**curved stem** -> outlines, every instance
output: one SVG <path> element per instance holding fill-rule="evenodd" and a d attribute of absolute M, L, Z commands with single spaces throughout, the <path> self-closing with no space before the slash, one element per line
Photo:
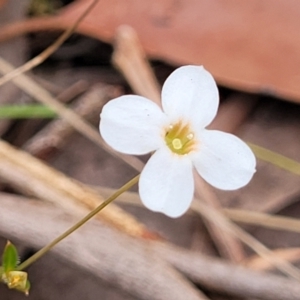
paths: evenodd
<path fill-rule="evenodd" d="M 140 175 L 138 175 L 129 181 L 114 193 L 97 207 L 82 219 L 62 234 L 55 239 L 49 244 L 44 247 L 18 266 L 17 269 L 19 271 L 24 269 L 41 257 L 50 250 L 56 245 L 87 222 L 110 203 L 117 198 L 117 197 L 137 183 Z"/>

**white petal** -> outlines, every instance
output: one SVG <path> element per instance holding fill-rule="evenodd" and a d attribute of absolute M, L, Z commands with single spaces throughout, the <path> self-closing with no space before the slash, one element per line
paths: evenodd
<path fill-rule="evenodd" d="M 173 120 L 183 119 L 192 122 L 195 128 L 203 128 L 209 124 L 214 118 L 217 112 L 219 101 L 218 89 L 214 79 L 213 79 L 212 75 L 201 66 L 184 66 L 176 70 L 169 76 L 164 84 L 162 91 L 162 107 L 166 114 Z"/>
<path fill-rule="evenodd" d="M 163 213 L 170 217 L 178 217 L 185 213 L 189 207 L 193 198 L 194 188 L 194 183 L 192 171 L 192 163 L 188 156 L 182 156 L 173 154 L 168 148 L 164 147 L 160 149 L 150 158 L 142 172 L 139 182 L 139 194 L 144 205 L 150 210 Z"/>
<path fill-rule="evenodd" d="M 251 179 L 255 172 L 256 160 L 254 155 L 250 148 L 240 139 L 234 135 L 218 131 L 210 130 L 204 130 L 200 135 L 200 141 L 199 152 L 194 154 L 192 159 L 199 174 L 210 184 L 220 189 L 227 190 L 233 190 L 245 186 Z"/>
<path fill-rule="evenodd" d="M 106 143 L 116 150 L 128 154 L 134 154 L 138 155 L 148 153 L 159 148 L 163 143 L 162 131 L 166 124 L 166 116 L 156 104 L 149 100 L 143 97 L 132 95 L 125 95 L 110 101 L 104 106 L 100 117 L 101 117 L 99 129 L 102 136 Z"/>

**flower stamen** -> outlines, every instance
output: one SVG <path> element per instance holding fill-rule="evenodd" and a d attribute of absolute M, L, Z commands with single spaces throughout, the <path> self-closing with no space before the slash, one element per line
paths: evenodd
<path fill-rule="evenodd" d="M 189 133 L 187 136 L 187 139 L 192 140 L 194 138 L 194 134 L 193 133 Z"/>
<path fill-rule="evenodd" d="M 173 152 L 180 155 L 184 155 L 189 153 L 190 151 L 194 150 L 195 146 L 194 134 L 195 133 L 191 132 L 189 124 L 183 124 L 182 122 L 178 122 L 180 123 L 170 125 L 165 135 L 165 140 L 167 145 L 170 149 Z"/>
<path fill-rule="evenodd" d="M 181 140 L 179 138 L 175 138 L 172 142 L 172 144 L 174 148 L 175 149 L 177 150 L 182 149 L 182 145 L 183 147 Z"/>

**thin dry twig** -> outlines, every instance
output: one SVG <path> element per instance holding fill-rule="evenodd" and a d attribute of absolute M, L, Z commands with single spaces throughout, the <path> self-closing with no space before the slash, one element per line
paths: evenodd
<path fill-rule="evenodd" d="M 274 266 L 267 261 L 262 258 L 262 257 L 256 255 L 251 257 L 250 257 L 241 263 L 245 266 L 254 270 L 265 271 L 274 269 Z M 298 262 L 300 259 L 300 248 L 283 248 L 281 249 L 277 249 L 273 250 L 274 255 L 291 263 L 294 262 Z"/>
<path fill-rule="evenodd" d="M 4 59 L 0 58 L 0 72 L 6 75 L 0 79 L 0 85 L 10 80 L 14 79 L 14 81 L 20 88 L 41 102 L 47 105 L 73 126 L 73 127 L 99 146 L 116 157 L 122 160 L 133 168 L 138 171 L 142 171 L 143 164 L 140 160 L 132 156 L 127 156 L 116 152 L 106 145 L 100 136 L 97 130 L 96 130 L 88 123 L 73 112 L 65 107 L 57 101 L 45 90 L 28 77 L 21 73 L 23 73 L 31 69 L 45 60 L 69 37 L 84 18 L 91 10 L 97 4 L 98 0 L 94 0 L 73 25 L 62 34 L 55 43 L 50 46 L 39 55 L 19 68 L 15 69 L 7 62 Z"/>
<path fill-rule="evenodd" d="M 146 55 L 141 45 L 136 33 L 132 27 L 125 25 L 118 28 L 115 38 L 114 49 L 112 60 L 114 64 L 124 75 L 135 93 L 142 95 L 150 99 L 160 106 L 161 106 L 160 87 L 146 57 Z"/>
<path fill-rule="evenodd" d="M 26 151 L 37 157 L 45 159 L 46 157 L 64 146 L 73 132 L 74 132 L 74 128 L 62 118 L 57 120 L 54 120 L 41 130 L 37 134 L 27 141 L 23 148 Z M 91 88 L 88 92 L 83 95 L 70 107 L 81 117 L 88 120 L 95 119 L 96 116 L 99 117 L 99 113 L 104 105 L 109 99 L 114 98 L 120 95 L 119 89 L 110 86 L 98 85 Z"/>
<path fill-rule="evenodd" d="M 26 20 L 18 21 L 14 22 L 1 27 L 0 36 L 0 43 L 15 38 L 19 36 L 28 34 L 29 33 L 45 31 L 61 31 L 68 30 L 69 26 L 69 23 L 64 21 L 61 17 L 55 15 L 53 16 L 41 17 L 25 19 Z M 79 27 L 75 28 L 73 32 L 81 34 L 87 34 Z"/>
<path fill-rule="evenodd" d="M 57 95 L 56 99 L 60 101 L 60 102 L 67 103 L 69 102 L 83 93 L 86 92 L 89 87 L 89 85 L 87 81 L 83 80 L 78 80 L 73 84 L 65 89 Z"/>
<path fill-rule="evenodd" d="M 203 203 L 198 199 L 194 199 L 194 200 L 190 208 L 194 211 L 201 214 L 205 218 L 209 218 L 211 222 L 213 222 L 224 230 L 240 239 L 244 243 L 269 263 L 277 267 L 285 273 L 291 276 L 298 276 L 299 270 L 292 266 L 287 262 L 284 261 L 284 259 L 277 258 L 275 254 L 261 243 L 249 234 L 229 221 L 222 213 L 223 210 L 218 210 L 209 207 Z M 141 205 L 138 194 L 134 192 L 125 192 L 116 200 L 135 205 Z M 98 187 L 99 192 L 103 195 L 109 195 L 116 190 L 110 188 L 104 187 Z M 208 189 L 206 187 L 204 194 L 201 194 L 201 200 L 205 197 L 215 197 L 214 193 L 207 193 Z M 281 265 L 285 268 L 288 264 L 287 270 L 282 269 Z M 226 209 L 226 211 L 236 211 L 233 209 Z M 290 274 L 290 270 L 292 270 L 292 274 Z M 202 184 L 205 185 L 204 181 Z M 208 215 L 204 214 L 208 213 Z"/>
<path fill-rule="evenodd" d="M 273 252 L 260 242 L 245 231 L 239 227 L 232 223 L 220 212 L 206 205 L 200 201 L 195 202 L 195 208 L 197 212 L 201 214 L 204 218 L 208 219 L 213 222 L 218 226 L 238 238 L 252 249 L 258 254 L 269 262 L 275 266 L 284 273 L 299 281 L 300 281 L 300 270 L 281 258 L 278 258 Z M 202 189 L 203 193 L 201 198 L 214 197 L 213 193 L 208 193 L 210 187 L 206 186 L 208 187 Z M 202 186 L 207 185 L 202 179 Z"/>
<path fill-rule="evenodd" d="M 255 271 L 219 260 L 209 257 L 205 257 L 196 252 L 175 248 L 169 245 L 155 243 L 154 248 L 163 258 L 172 264 L 194 282 L 211 291 L 223 293 L 232 297 L 238 297 L 250 299 L 281 300 L 293 300 L 299 299 L 299 291 L 300 287 L 299 283 L 293 280 L 282 277 Z"/>
<path fill-rule="evenodd" d="M 219 246 L 218 250 L 221 256 L 229 259 L 234 262 L 239 262 L 245 259 L 245 255 L 244 250 L 240 241 L 227 232 L 221 227 L 217 225 L 209 219 L 204 218 L 204 223 L 206 224 L 207 228 L 211 235 L 214 239 L 215 243 Z M 201 184 L 202 179 L 200 177 L 195 171 L 194 175 L 196 190 L 196 196 L 207 203 L 209 206 L 214 208 L 214 210 L 219 211 L 221 210 L 221 205 L 216 197 L 211 197 L 206 187 Z M 207 196 L 202 197 L 203 193 Z M 205 189 L 203 192 L 203 188 Z"/>
<path fill-rule="evenodd" d="M 244 223 L 246 224 L 259 226 L 276 230 L 284 230 L 294 232 L 300 232 L 300 220 L 293 218 L 285 216 L 280 216 L 250 211 L 231 208 L 220 208 L 223 215 L 232 221 Z M 120 202 L 137 206 L 142 206 L 139 196 L 136 192 L 131 192 L 127 191 L 118 197 L 117 201 Z M 116 191 L 111 188 L 100 186 L 102 187 L 95 187 L 99 192 L 103 196 L 107 197 Z M 189 212 L 196 211 L 195 201 L 193 201 L 190 208 Z"/>
<path fill-rule="evenodd" d="M 235 262 L 239 262 L 245 259 L 245 253 L 243 248 L 240 242 L 234 237 L 225 230 L 225 233 L 223 227 L 217 225 L 209 219 L 204 218 L 204 222 L 207 226 L 208 230 L 211 234 L 220 254 L 224 257 L 230 260 Z M 201 182 L 202 180 L 196 172 L 194 172 L 195 184 L 195 192 L 198 198 L 201 197 L 201 199 L 206 202 L 209 206 L 213 208 L 217 211 L 221 211 L 221 205 L 216 197 L 207 196 L 208 192 L 205 186 L 204 189 L 206 190 L 201 190 Z M 202 198 L 203 193 L 207 195 Z"/>
<path fill-rule="evenodd" d="M 234 132 L 243 123 L 255 106 L 257 102 L 257 99 L 253 99 L 249 97 L 243 96 L 243 101 L 241 101 L 241 96 L 237 94 L 228 98 L 225 103 L 221 105 L 217 116 L 209 126 L 210 129 L 220 129 L 227 132 Z M 213 236 L 217 236 L 217 240 L 221 242 L 222 247 L 218 247 L 219 251 L 223 254 L 224 257 L 229 257 L 233 261 L 241 262 L 245 257 L 245 253 L 240 242 L 229 234 L 224 235 L 224 231 L 219 226 L 211 225 L 210 221 L 206 221 L 208 230 L 212 232 Z M 203 200 L 221 214 L 222 207 L 217 197 L 212 196 L 206 185 L 202 185 L 202 180 L 196 171 L 193 178 L 195 178 L 196 194 L 201 195 L 205 194 L 206 196 L 202 198 Z"/>
<path fill-rule="evenodd" d="M 0 140 L 0 177 L 5 181 L 24 192 L 33 195 L 38 198 L 48 201 L 53 202 L 57 205 L 65 207 L 68 210 L 76 212 L 81 215 L 88 210 L 94 209 L 97 206 L 104 200 L 100 195 L 91 188 L 68 177 L 25 152 L 14 148 L 6 142 Z M 100 217 L 108 223 L 115 227 L 132 235 L 142 237 L 155 237 L 145 227 L 131 216 L 115 205 L 110 204 L 108 208 L 104 210 Z"/>
<path fill-rule="evenodd" d="M 98 131 L 86 121 L 78 116 L 78 115 L 71 110 L 67 108 L 62 104 L 52 97 L 50 93 L 38 85 L 34 81 L 24 74 L 20 74 L 19 76 L 13 79 L 14 83 L 23 90 L 34 98 L 48 106 L 55 111 L 58 115 L 64 119 L 79 132 L 81 133 L 109 153 L 122 160 L 133 168 L 138 171 L 142 170 L 144 164 L 137 158 L 132 156 L 127 156 L 119 153 L 113 150 L 104 142 L 100 136 Z M 7 73 L 13 70 L 13 67 L 7 62 L 4 59 L 0 58 L 0 73 Z"/>
<path fill-rule="evenodd" d="M 18 76 L 32 69 L 37 66 L 43 62 L 63 44 L 71 35 L 77 27 L 81 22 L 89 13 L 95 6 L 98 2 L 100 0 L 93 0 L 89 6 L 87 8 L 80 16 L 73 25 L 69 28 L 52 44 L 40 54 L 18 68 L 16 68 L 9 73 L 5 74 L 1 79 L 0 77 L 0 86 Z"/>
<path fill-rule="evenodd" d="M 283 230 L 300 233 L 300 220 L 293 218 L 282 216 L 277 216 L 264 213 L 243 210 L 237 209 L 226 209 L 226 208 L 222 210 L 225 216 L 233 221 L 241 223 L 253 225 L 257 226 L 261 226 L 272 229 Z"/>

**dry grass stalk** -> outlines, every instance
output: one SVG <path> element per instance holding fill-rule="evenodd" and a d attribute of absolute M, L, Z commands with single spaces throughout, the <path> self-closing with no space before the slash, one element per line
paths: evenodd
<path fill-rule="evenodd" d="M 98 130 L 96 129 L 83 119 L 71 110 L 67 108 L 62 104 L 52 97 L 50 93 L 44 89 L 27 76 L 21 73 L 17 78 L 13 79 L 14 82 L 17 86 L 40 102 L 48 106 L 56 112 L 59 116 L 65 120 L 74 128 L 96 144 L 105 150 L 109 153 L 122 160 L 136 170 L 141 171 L 143 167 L 143 163 L 137 158 L 132 156 L 128 156 L 118 153 L 107 146 L 100 136 Z M 13 70 L 13 67 L 7 62 L 4 59 L 0 58 L 0 72 L 5 74 Z"/>
<path fill-rule="evenodd" d="M 293 218 L 281 216 L 277 216 L 264 213 L 235 209 L 222 209 L 225 216 L 233 221 L 246 224 L 261 226 L 272 229 L 283 230 L 300 233 L 300 220 Z"/>
<path fill-rule="evenodd" d="M 212 291 L 228 295 L 230 300 L 233 297 L 240 297 L 243 299 L 280 300 L 294 300 L 299 299 L 299 291 L 300 287 L 299 283 L 293 280 L 282 277 L 255 271 L 219 260 L 203 256 L 197 253 L 186 250 L 180 250 L 168 245 L 158 244 L 154 244 L 155 250 L 166 260 L 172 264 L 194 282 Z"/>
<path fill-rule="evenodd" d="M 62 119 L 54 120 L 41 130 L 37 134 L 27 141 L 23 148 L 25 150 L 37 157 L 42 158 L 46 158 L 46 157 L 64 146 L 73 132 L 74 132 L 74 128 L 68 123 Z M 114 98 L 120 95 L 119 89 L 113 87 L 102 85 L 91 87 L 91 90 L 80 97 L 72 106 L 73 111 L 81 117 L 87 120 L 95 119 L 95 117 L 99 118 L 99 113 L 104 105 L 109 99 Z"/>
<path fill-rule="evenodd" d="M 243 261 L 243 265 L 250 268 L 254 270 L 263 271 L 271 270 L 275 267 L 267 261 L 263 259 L 259 256 L 255 255 Z M 278 257 L 291 263 L 299 262 L 300 258 L 300 248 L 282 248 L 284 249 L 279 249 L 273 250 L 274 255 Z"/>
<path fill-rule="evenodd" d="M 204 223 L 206 224 L 207 228 L 211 235 L 214 239 L 215 243 L 219 246 L 218 250 L 222 257 L 228 258 L 234 262 L 239 262 L 245 259 L 245 254 L 242 245 L 239 240 L 235 238 L 229 233 L 225 229 L 224 233 L 224 228 L 219 226 L 214 222 L 210 219 L 204 218 Z M 195 184 L 196 188 L 196 196 L 203 201 L 204 201 L 211 207 L 215 210 L 219 212 L 217 216 L 222 218 L 221 206 L 217 198 L 212 196 L 211 192 L 203 182 L 202 178 L 194 171 Z"/>
<path fill-rule="evenodd" d="M 30 70 L 44 61 L 55 51 L 59 48 L 64 41 L 72 34 L 80 23 L 95 6 L 99 0 L 93 0 L 84 12 L 80 16 L 73 25 L 69 28 L 58 38 L 56 42 L 51 45 L 39 55 L 34 58 L 19 68 L 14 68 L 7 62 L 4 59 L 0 58 L 0 72 L 5 75 L 0 80 L 0 86 L 5 83 L 15 78 L 14 82 L 22 89 L 30 95 L 37 99 L 39 101 L 47 105 L 60 115 L 63 118 L 69 122 L 73 127 L 95 143 L 113 155 L 119 158 L 138 171 L 141 171 L 143 164 L 138 159 L 117 153 L 105 144 L 99 135 L 97 131 L 81 118 L 71 111 L 62 105 L 55 99 L 44 89 L 42 88 L 27 76 L 23 75 L 24 72 Z"/>
<path fill-rule="evenodd" d="M 82 216 L 83 214 L 99 205 L 104 199 L 96 192 L 91 188 L 87 186 L 69 178 L 63 174 L 48 166 L 39 160 L 21 150 L 17 150 L 4 141 L 0 141 L 0 177 L 5 181 L 24 192 L 33 195 L 38 198 L 51 202 L 64 207 L 68 210 L 76 212 Z M 126 232 L 131 235 L 142 237 L 154 237 L 145 227 L 131 216 L 113 204 L 110 204 L 99 217 L 120 230 Z"/>
<path fill-rule="evenodd" d="M 253 237 L 249 234 L 237 226 L 232 223 L 223 215 L 223 211 L 235 212 L 239 213 L 239 210 L 229 209 L 220 210 L 215 208 L 212 209 L 203 203 L 198 199 L 194 199 L 191 208 L 194 211 L 201 214 L 205 218 L 209 218 L 211 222 L 213 222 L 219 227 L 223 228 L 223 230 L 228 232 L 229 234 L 234 235 L 254 251 L 266 261 L 269 266 L 270 262 L 272 265 L 277 267 L 285 273 L 293 277 L 298 277 L 299 270 L 291 265 L 287 262 L 285 262 L 285 256 L 279 257 L 274 253 Z M 137 193 L 133 192 L 126 192 L 120 196 L 117 201 L 122 201 L 122 202 L 134 205 L 141 205 Z M 98 187 L 99 192 L 103 195 L 109 195 L 116 190 L 104 187 Z M 288 224 L 292 221 L 295 221 L 296 226 L 298 226 L 300 222 L 297 220 L 290 220 L 290 218 L 282 218 L 282 225 L 286 220 Z M 207 193 L 208 189 L 205 189 L 205 194 L 202 194 L 201 200 L 205 197 L 215 197 L 213 193 Z M 252 218 L 251 217 L 251 212 L 248 213 L 248 219 Z M 273 218 L 270 214 L 268 218 Z M 202 182 L 203 186 L 206 183 Z"/>
<path fill-rule="evenodd" d="M 32 69 L 37 66 L 43 62 L 63 44 L 71 35 L 75 30 L 77 27 L 81 22 L 89 13 L 95 6 L 98 2 L 100 0 L 93 0 L 89 6 L 87 8 L 79 17 L 73 25 L 69 28 L 51 45 L 40 54 L 18 68 L 16 68 L 3 76 L 0 80 L 0 86 L 10 81 L 14 78 Z"/>
<path fill-rule="evenodd" d="M 244 223 L 246 224 L 259 226 L 276 230 L 284 230 L 292 232 L 300 232 L 300 220 L 293 218 L 284 216 L 280 216 L 262 213 L 256 213 L 258 212 L 237 209 L 229 208 L 222 208 L 221 211 L 224 216 L 232 221 Z M 116 201 L 132 205 L 138 206 L 142 206 L 139 196 L 136 192 L 128 192 L 128 191 L 119 196 L 119 197 Z M 117 190 L 111 188 L 105 187 L 95 187 L 99 192 L 99 193 L 105 197 L 109 196 Z M 190 208 L 189 213 L 196 210 L 195 201 L 193 201 Z"/>
<path fill-rule="evenodd" d="M 195 202 L 194 209 L 199 213 L 205 218 L 213 222 L 218 226 L 238 238 L 256 252 L 260 256 L 275 266 L 284 273 L 299 281 L 300 283 L 300 270 L 292 265 L 288 262 L 276 256 L 273 252 L 260 242 L 245 231 L 239 227 L 232 223 L 219 211 L 211 207 L 206 205 L 200 201 Z M 207 194 L 208 188 L 201 190 L 205 193 L 201 193 L 205 198 L 210 197 L 214 197 L 213 193 Z M 203 180 L 203 185 L 208 185 L 204 182 Z"/>
<path fill-rule="evenodd" d="M 73 84 L 62 91 L 58 94 L 56 98 L 61 102 L 66 103 L 70 102 L 70 101 L 87 91 L 89 87 L 89 83 L 87 81 L 83 80 L 78 80 Z"/>
<path fill-rule="evenodd" d="M 160 86 L 150 66 L 136 33 L 132 27 L 125 25 L 119 27 L 115 37 L 114 51 L 112 60 L 114 64 L 123 74 L 136 94 L 144 96 L 150 99 L 160 106 L 161 106 L 160 93 Z"/>
<path fill-rule="evenodd" d="M 69 87 L 65 88 L 59 86 L 37 75 L 31 74 L 30 73 L 31 78 L 33 78 L 39 85 L 47 90 L 52 94 L 55 95 L 56 99 L 59 100 L 64 103 L 67 103 L 81 94 L 85 92 L 86 92 L 89 87 L 89 84 L 87 80 L 81 79 L 77 81 Z"/>

